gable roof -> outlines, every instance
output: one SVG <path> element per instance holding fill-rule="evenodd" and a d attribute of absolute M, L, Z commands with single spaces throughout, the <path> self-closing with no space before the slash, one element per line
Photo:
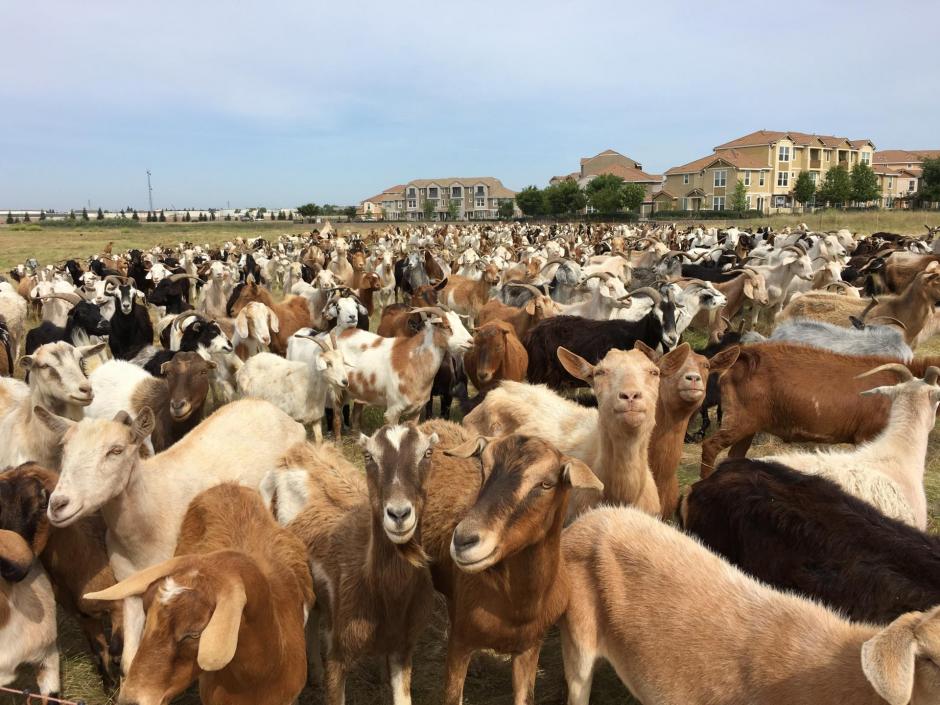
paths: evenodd
<path fill-rule="evenodd" d="M 602 169 L 600 173 L 592 176 L 597 176 L 610 174 L 623 178 L 625 182 L 654 183 L 660 183 L 663 178 L 659 175 L 652 175 L 640 170 L 620 164 L 613 164 Z"/>
<path fill-rule="evenodd" d="M 770 145 L 782 139 L 790 139 L 796 146 L 814 146 L 820 144 L 826 147 L 837 147 L 843 145 L 848 145 L 855 148 L 864 144 L 870 144 L 874 147 L 873 143 L 866 139 L 851 141 L 846 138 L 828 135 L 820 135 L 790 131 L 780 131 L 758 130 L 715 147 L 715 151 L 744 147 Z"/>
<path fill-rule="evenodd" d="M 936 158 L 940 157 L 940 150 L 883 150 L 874 152 L 874 163 L 879 164 L 906 163 L 914 164 L 922 162 L 924 158 Z"/>
<path fill-rule="evenodd" d="M 584 165 L 585 163 L 602 156 L 618 156 L 622 157 L 626 156 L 612 149 L 608 149 L 592 157 L 584 157 L 580 159 L 580 165 Z"/>
<path fill-rule="evenodd" d="M 479 184 L 483 184 L 487 186 L 490 198 L 515 198 L 516 192 L 504 186 L 500 180 L 494 177 L 446 177 L 448 178 L 428 179 L 418 179 L 410 181 L 402 187 L 403 189 L 412 186 L 420 188 L 435 185 L 444 188 L 448 188 L 454 185 L 468 186 L 473 186 Z"/>
<path fill-rule="evenodd" d="M 684 165 L 674 167 L 666 171 L 666 175 L 690 173 L 697 173 L 709 167 L 716 162 L 723 161 L 738 169 L 770 169 L 765 158 L 759 155 L 744 154 L 734 149 L 729 149 L 700 158 Z"/>
<path fill-rule="evenodd" d="M 371 202 L 375 203 L 380 202 L 386 202 L 392 200 L 400 200 L 403 196 L 405 185 L 402 184 L 387 188 L 382 193 L 370 198 L 364 199 L 361 203 Z"/>

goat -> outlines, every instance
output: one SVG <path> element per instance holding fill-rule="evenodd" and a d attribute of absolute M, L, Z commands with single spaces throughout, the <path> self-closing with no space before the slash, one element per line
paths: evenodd
<path fill-rule="evenodd" d="M 40 560 L 53 585 L 57 601 L 71 614 L 77 617 L 95 663 L 106 687 L 115 684 L 117 663 L 123 638 L 121 632 L 122 606 L 102 603 L 82 598 L 85 592 L 113 585 L 114 580 L 105 548 L 105 528 L 100 516 L 88 517 L 65 529 L 51 530 L 46 513 L 48 499 L 58 479 L 57 473 L 31 462 L 0 472 L 0 501 L 4 509 L 0 517 L 0 530 L 13 531 L 26 541 L 33 555 Z M 111 624 L 111 640 L 106 637 L 106 627 Z"/>
<path fill-rule="evenodd" d="M 9 341 L 10 355 L 14 360 L 19 357 L 21 345 L 23 345 L 26 332 L 26 322 L 28 314 L 28 305 L 25 299 L 18 295 L 14 289 L 6 282 L 0 282 L 0 320 L 6 328 Z"/>
<path fill-rule="evenodd" d="M 796 318 L 787 320 L 777 326 L 767 340 L 771 342 L 783 342 L 810 346 L 842 354 L 861 356 L 876 356 L 891 357 L 907 362 L 913 360 L 913 352 L 905 340 L 901 330 L 892 325 L 863 325 L 861 329 L 843 327 L 817 320 Z M 757 337 L 759 342 L 764 342 L 764 338 L 754 332 L 747 335 Z"/>
<path fill-rule="evenodd" d="M 443 701 L 447 705 L 461 704 L 464 681 L 471 656 L 477 649 L 491 649 L 512 655 L 513 687 L 516 703 L 534 702 L 534 685 L 539 652 L 544 634 L 565 610 L 569 595 L 558 549 L 571 489 L 599 492 L 604 486 L 583 462 L 565 456 L 545 441 L 516 434 L 490 441 L 446 421 L 428 421 L 418 428 L 425 434 L 437 433 L 440 441 L 432 451 L 430 473 L 426 482 L 427 499 L 421 530 L 422 546 L 429 557 L 434 587 L 446 597 L 450 619 Z"/>
<path fill-rule="evenodd" d="M 661 358 L 645 346 L 630 351 L 611 350 L 595 365 L 561 346 L 556 355 L 569 373 L 591 385 L 598 402 L 598 409 L 590 409 L 565 399 L 546 387 L 507 382 L 490 392 L 481 404 L 464 418 L 463 425 L 482 435 L 498 435 L 516 433 L 538 437 L 555 444 L 561 451 L 586 463 L 605 486 L 604 497 L 586 493 L 575 493 L 570 509 L 572 517 L 599 501 L 633 504 L 650 513 L 659 514 L 660 508 L 657 490 L 649 466 L 649 442 L 653 430 L 661 374 L 672 375 L 683 366 L 689 353 L 689 346 L 685 344 Z"/>
<path fill-rule="evenodd" d="M 729 457 L 744 457 L 756 433 L 768 432 L 787 442 L 838 443 L 859 443 L 872 439 L 885 427 L 889 414 L 889 400 L 883 395 L 859 397 L 860 392 L 895 381 L 894 375 L 886 371 L 859 380 L 857 376 L 885 363 L 897 363 L 897 359 L 842 355 L 809 347 L 779 343 L 767 343 L 742 347 L 737 361 L 720 380 L 721 398 L 724 414 L 720 430 L 703 442 L 701 476 L 711 474 L 717 454 L 730 446 Z M 907 365 L 915 375 L 922 376 L 927 367 L 940 365 L 938 358 L 915 358 Z"/>
<path fill-rule="evenodd" d="M 473 327 L 476 316 L 490 298 L 491 290 L 499 284 L 499 269 L 493 264 L 488 264 L 479 259 L 478 265 L 482 272 L 481 278 L 477 280 L 456 276 L 449 277 L 446 285 L 440 293 L 441 302 L 457 313 L 468 316 L 470 327 Z"/>
<path fill-rule="evenodd" d="M 114 359 L 131 360 L 145 348 L 153 343 L 154 332 L 147 307 L 137 300 L 143 297 L 143 293 L 136 289 L 129 278 L 117 284 L 111 293 L 116 302 L 114 314 L 110 317 L 108 344 Z"/>
<path fill-rule="evenodd" d="M 0 377 L 9 377 L 13 375 L 15 366 L 13 348 L 13 344 L 8 327 L 4 321 L 0 320 Z"/>
<path fill-rule="evenodd" d="M 777 588 L 804 594 L 840 611 L 853 620 L 885 624 L 910 611 L 926 611 L 940 602 L 940 538 L 888 517 L 868 503 L 852 496 L 824 476 L 808 475 L 775 462 L 745 459 L 733 459 L 722 462 L 717 473 L 694 484 L 682 503 L 682 526 L 711 549 L 747 573 Z"/>
<path fill-rule="evenodd" d="M 192 309 L 189 300 L 189 284 L 183 281 L 187 279 L 194 280 L 201 283 L 200 278 L 184 273 L 175 273 L 159 279 L 154 287 L 147 295 L 148 302 L 152 305 L 163 309 L 166 314 L 179 314 Z"/>
<path fill-rule="evenodd" d="M 78 294 L 54 294 L 53 297 L 70 301 L 74 304 L 67 314 L 67 321 L 64 327 L 57 326 L 48 321 L 44 321 L 27 333 L 25 350 L 28 355 L 34 353 L 40 346 L 54 342 L 63 341 L 76 345 L 98 342 L 98 337 L 110 334 L 110 322 L 102 316 L 98 305 L 79 299 Z"/>
<path fill-rule="evenodd" d="M 257 302 L 250 302 L 240 310 L 234 321 L 234 332 L 232 336 L 232 343 L 236 355 L 243 361 L 267 349 L 272 345 L 273 337 L 280 330 L 278 317 L 267 305 Z"/>
<path fill-rule="evenodd" d="M 478 391 L 480 400 L 503 380 L 523 382 L 528 366 L 528 354 L 517 336 L 514 328 L 510 323 L 500 320 L 495 320 L 481 325 L 474 331 L 472 348 L 464 354 L 464 364 L 468 377 Z"/>
<path fill-rule="evenodd" d="M 112 568 L 118 581 L 171 557 L 177 539 L 179 526 L 189 501 L 202 490 L 230 479 L 257 485 L 268 470 L 275 466 L 285 447 L 305 439 L 304 429 L 273 405 L 259 400 L 240 400 L 221 408 L 170 449 L 149 458 L 140 458 L 141 447 L 155 426 L 154 414 L 147 406 L 133 420 L 123 411 L 112 420 L 86 419 L 77 423 L 37 408 L 37 414 L 55 438 L 63 440 L 60 480 L 49 500 L 48 514 L 52 526 L 64 527 L 100 509 L 108 528 L 108 552 Z M 122 668 L 127 672 L 137 650 L 144 617 L 139 599 L 125 602 Z"/>
<path fill-rule="evenodd" d="M 707 705 L 718 702 L 758 705 L 885 705 L 928 705 L 940 700 L 940 640 L 940 611 L 906 613 L 885 628 L 852 622 L 816 603 L 796 595 L 778 592 L 749 577 L 680 532 L 631 508 L 602 508 L 585 515 L 563 533 L 562 548 L 571 594 L 561 625 L 563 658 L 570 705 L 588 705 L 596 659 L 607 658 L 635 697 L 645 703 L 681 703 Z M 662 586 L 670 586 L 670 610 L 661 610 Z"/>
<path fill-rule="evenodd" d="M 303 642 L 305 616 L 315 600 L 303 543 L 274 521 L 256 490 L 228 483 L 207 489 L 194 497 L 184 515 L 174 557 L 133 575 L 114 586 L 87 596 L 103 600 L 123 600 L 151 593 L 139 654 L 121 688 L 120 699 L 128 703 L 168 702 L 198 680 L 201 701 L 207 705 L 282 705 L 295 701 L 306 682 L 306 665 L 303 650 L 296 647 Z"/>
<path fill-rule="evenodd" d="M 531 290 L 534 295 L 520 307 L 506 305 L 498 299 L 491 299 L 480 309 L 476 322 L 479 327 L 491 321 L 498 320 L 504 321 L 512 326 L 517 337 L 522 340 L 530 329 L 541 320 L 558 314 L 562 311 L 555 302 L 535 287 L 528 284 L 509 283 L 505 286 L 516 286 Z"/>
<path fill-rule="evenodd" d="M 110 419 L 123 410 L 134 419 L 145 406 L 154 412 L 155 424 L 150 440 L 152 451 L 161 452 L 180 440 L 202 421 L 209 388 L 209 376 L 216 364 L 192 352 L 180 352 L 161 366 L 161 378 L 155 378 L 139 367 L 128 362 L 112 360 L 97 368 L 90 376 L 95 397 L 85 412 L 85 418 Z"/>
<path fill-rule="evenodd" d="M 279 323 L 271 339 L 270 348 L 273 353 L 285 356 L 289 339 L 297 330 L 313 325 L 305 297 L 292 295 L 286 296 L 280 303 L 275 303 L 270 292 L 256 283 L 251 277 L 246 282 L 238 285 L 233 291 L 227 304 L 227 314 L 235 318 L 241 310 L 251 302 L 259 302 L 270 308 Z"/>
<path fill-rule="evenodd" d="M 50 469 L 59 469 L 61 449 L 52 440 L 44 424 L 38 422 L 33 409 L 38 405 L 74 420 L 81 419 L 85 408 L 94 400 L 93 388 L 82 367 L 82 361 L 97 354 L 105 343 L 77 349 L 64 341 L 40 346 L 33 355 L 21 358 L 20 365 L 30 373 L 28 385 L 18 380 L 4 378 L 0 380 L 0 468 L 17 465 L 30 460 Z"/>

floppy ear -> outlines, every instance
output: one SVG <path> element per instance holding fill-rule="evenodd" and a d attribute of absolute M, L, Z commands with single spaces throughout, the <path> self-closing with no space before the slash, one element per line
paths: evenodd
<path fill-rule="evenodd" d="M 338 307 L 335 303 L 329 305 L 324 312 L 327 318 L 334 319 L 338 317 Z"/>
<path fill-rule="evenodd" d="M 279 332 L 279 320 L 276 313 L 272 310 L 268 309 L 268 316 L 269 326 L 270 330 L 275 333 Z"/>
<path fill-rule="evenodd" d="M 590 383 L 593 379 L 593 375 L 595 366 L 585 360 L 585 359 L 563 347 L 559 346 L 555 352 L 560 362 L 566 371 L 574 377 L 583 381 Z"/>
<path fill-rule="evenodd" d="M 99 344 L 78 347 L 77 349 L 82 358 L 89 358 L 101 352 L 107 345 L 107 343 L 97 343 Z"/>
<path fill-rule="evenodd" d="M 875 691 L 891 705 L 907 705 L 911 699 L 914 683 L 916 647 L 914 628 L 921 614 L 917 613 L 909 613 L 901 616 L 862 645 L 861 656 L 863 672 Z"/>
<path fill-rule="evenodd" d="M 23 369 L 28 371 L 32 368 L 34 361 L 34 357 L 31 355 L 25 355 L 19 358 L 19 364 Z"/>
<path fill-rule="evenodd" d="M 152 583 L 174 572 L 187 562 L 189 556 L 178 556 L 147 568 L 103 590 L 83 595 L 83 599 L 92 600 L 104 600 L 108 601 L 119 600 L 144 594 Z"/>
<path fill-rule="evenodd" d="M 574 458 L 566 457 L 562 471 L 561 479 L 574 488 L 592 489 L 602 492 L 604 488 L 603 484 L 596 476 L 587 464 L 580 460 Z"/>
<path fill-rule="evenodd" d="M 235 320 L 235 330 L 241 339 L 247 339 L 249 335 L 249 327 L 246 309 L 242 309 L 237 316 Z"/>
<path fill-rule="evenodd" d="M 57 415 L 40 405 L 33 406 L 33 413 L 47 428 L 61 439 L 70 428 L 77 423 L 69 419 Z"/>
<path fill-rule="evenodd" d="M 676 373 L 685 363 L 691 351 L 691 349 L 688 343 L 684 343 L 679 346 L 665 355 L 659 360 L 658 365 L 663 376 L 669 376 Z"/>
<path fill-rule="evenodd" d="M 637 340 L 634 345 L 634 350 L 638 350 L 644 353 L 652 362 L 657 363 L 662 357 L 662 353 L 654 350 L 641 340 Z"/>
<path fill-rule="evenodd" d="M 745 276 L 745 280 L 743 286 L 743 291 L 744 295 L 748 298 L 753 299 L 755 295 L 753 283 L 751 281 L 749 277 Z"/>
<path fill-rule="evenodd" d="M 7 530 L 0 530 L 0 561 L 2 561 L 4 578 L 9 574 L 18 573 L 22 576 L 26 574 L 36 558 L 31 547 L 22 536 L 15 532 Z M 5 598 L 3 607 L 7 607 Z"/>
<path fill-rule="evenodd" d="M 165 362 L 160 365 L 160 374 L 164 376 L 167 374 L 167 370 L 169 369 L 169 362 Z"/>
<path fill-rule="evenodd" d="M 443 450 L 444 454 L 452 457 L 463 458 L 469 458 L 480 454 L 493 439 L 493 437 L 479 436 L 453 448 Z"/>
<path fill-rule="evenodd" d="M 196 662 L 203 671 L 218 671 L 230 663 L 235 654 L 243 609 L 247 601 L 244 585 L 241 580 L 236 578 L 229 583 L 218 596 L 215 609 L 209 622 L 201 634 Z"/>
<path fill-rule="evenodd" d="M 740 347 L 736 345 L 718 353 L 709 359 L 709 365 L 710 373 L 719 377 L 727 371 L 736 361 L 740 352 Z"/>

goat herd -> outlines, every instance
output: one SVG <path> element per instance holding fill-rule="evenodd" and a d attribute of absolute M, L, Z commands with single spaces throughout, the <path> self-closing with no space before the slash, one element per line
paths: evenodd
<path fill-rule="evenodd" d="M 438 592 L 446 599 L 449 619 L 442 701 L 460 704 L 471 655 L 483 648 L 511 655 L 515 704 L 533 703 L 540 647 L 549 627 L 559 625 L 569 704 L 588 704 L 596 661 L 607 660 L 633 695 L 645 705 L 940 704 L 940 537 L 929 533 L 924 478 L 928 441 L 940 400 L 940 358 L 914 357 L 916 345 L 940 330 L 940 242 L 934 229 L 920 236 L 700 228 L 517 224 L 387 228 L 361 239 L 326 231 L 205 246 L 185 244 L 49 264 L 28 260 L 0 283 L 0 516 L 0 686 L 14 682 L 20 665 L 33 665 L 42 695 L 60 692 L 56 606 L 76 616 L 106 687 L 120 685 L 120 703 L 163 705 L 198 681 L 201 702 L 216 705 L 289 705 L 311 679 L 331 705 L 344 703 L 346 674 L 365 655 L 384 659 L 395 704 L 410 703 L 412 658 Z M 349 461 L 338 444 L 345 425 L 359 429 L 364 405 L 384 408 L 384 426 L 359 440 L 366 472 Z M 790 449 L 759 461 L 744 458 L 758 432 L 788 441 L 854 445 L 830 450 Z M 685 443 L 703 439 L 700 480 L 680 499 L 677 471 Z M 703 350 L 679 342 L 688 327 L 709 337 Z M 460 424 L 449 421 L 455 397 L 464 414 Z M 721 428 L 706 436 L 714 407 Z"/>

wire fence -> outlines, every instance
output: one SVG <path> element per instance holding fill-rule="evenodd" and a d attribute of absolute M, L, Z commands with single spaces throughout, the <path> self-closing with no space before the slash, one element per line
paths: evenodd
<path fill-rule="evenodd" d="M 14 696 L 8 699 L 16 703 L 31 703 L 36 702 L 44 704 L 49 703 L 60 705 L 89 705 L 83 700 L 74 701 L 33 693 L 28 689 L 18 690 L 0 686 L 0 692 Z"/>

